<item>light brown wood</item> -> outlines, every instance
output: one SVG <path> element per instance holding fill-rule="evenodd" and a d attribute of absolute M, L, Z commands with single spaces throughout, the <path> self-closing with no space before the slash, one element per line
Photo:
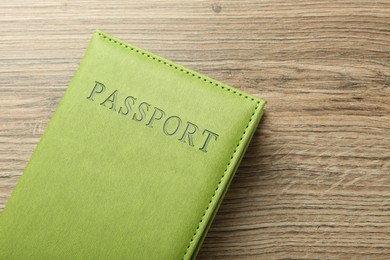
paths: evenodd
<path fill-rule="evenodd" d="M 270 1 L 173 1 L 63 1 L 9 0 L 0 2 L 0 206 L 3 209 L 79 63 L 95 28 L 99 28 L 123 39 L 269 101 L 266 113 L 230 188 L 200 252 L 199 259 L 278 259 L 283 258 L 334 259 L 390 259 L 390 1 L 347 0 L 339 1 Z"/>

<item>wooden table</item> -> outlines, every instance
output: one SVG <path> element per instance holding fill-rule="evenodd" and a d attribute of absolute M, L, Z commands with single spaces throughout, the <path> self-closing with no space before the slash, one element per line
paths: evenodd
<path fill-rule="evenodd" d="M 99 1 L 65 1 L 7 0 L 0 3 L 0 208 L 3 209 L 79 63 L 95 28 L 99 28 L 111 34 L 269 101 L 266 113 L 222 205 L 199 255 L 199 259 L 262 259 L 285 258 L 390 259 L 390 1 L 360 1 L 356 0 L 328 1 L 267 0 L 259 1 L 116 1 L 111 3 Z"/>

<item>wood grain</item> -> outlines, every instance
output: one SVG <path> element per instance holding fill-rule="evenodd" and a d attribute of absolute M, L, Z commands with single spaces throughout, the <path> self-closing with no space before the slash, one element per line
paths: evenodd
<path fill-rule="evenodd" d="M 272 0 L 254 1 L 179 1 L 175 0 L 147 1 L 64 1 L 8 0 L 0 3 L 0 208 L 3 209 L 79 63 L 95 28 L 99 28 L 123 39 L 269 101 L 267 111 L 231 186 L 201 250 L 198 259 L 390 259 L 390 2 L 361 0 L 325 1 Z"/>

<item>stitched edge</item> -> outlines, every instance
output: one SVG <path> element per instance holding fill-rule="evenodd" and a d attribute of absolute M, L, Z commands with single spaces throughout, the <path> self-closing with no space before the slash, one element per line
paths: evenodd
<path fill-rule="evenodd" d="M 195 238 L 206 215 L 216 195 L 233 159 L 246 133 L 261 102 L 252 97 L 248 96 L 233 89 L 228 88 L 218 83 L 206 78 L 201 75 L 198 75 L 193 72 L 177 66 L 167 61 L 165 61 L 155 56 L 128 45 L 115 40 L 98 31 L 94 32 L 106 40 L 107 40 L 116 44 L 147 57 L 151 59 L 180 71 L 187 74 L 209 83 L 212 85 L 219 87 L 227 91 L 238 95 L 244 98 L 249 99 L 256 102 L 256 106 L 242 135 L 241 136 L 239 141 L 226 167 L 208 204 L 188 245 L 182 259 L 185 258 L 191 245 Z"/>
<path fill-rule="evenodd" d="M 255 109 L 240 139 L 226 167 L 216 188 L 202 217 L 190 241 L 188 246 L 187 247 L 186 251 L 183 256 L 182 259 L 184 259 L 187 254 L 190 247 L 194 239 L 195 238 L 203 220 L 208 211 L 213 200 L 218 191 L 221 184 L 224 178 L 225 177 L 231 163 L 237 151 L 237 150 L 241 143 L 246 133 L 246 132 L 250 125 L 257 110 L 258 110 L 260 102 L 257 102 Z"/>
<path fill-rule="evenodd" d="M 168 66 L 199 79 L 210 84 L 221 88 L 227 91 L 238 95 L 247 99 L 249 99 L 259 104 L 262 101 L 259 101 L 254 98 L 239 92 L 235 90 L 222 85 L 201 75 L 196 74 L 196 73 L 191 71 L 184 68 L 182 68 L 168 61 L 160 59 L 160 58 L 143 51 L 126 44 L 120 42 L 98 31 L 97 30 L 96 34 L 109 41 L 119 45 L 130 50 L 152 59 L 153 60 Z"/>

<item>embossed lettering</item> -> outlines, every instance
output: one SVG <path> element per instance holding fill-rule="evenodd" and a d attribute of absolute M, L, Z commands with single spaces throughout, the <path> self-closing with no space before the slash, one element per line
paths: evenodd
<path fill-rule="evenodd" d="M 110 102 L 111 103 L 111 107 L 110 109 L 114 111 L 116 110 L 116 104 L 117 94 L 117 90 L 115 90 L 111 95 L 107 97 L 107 99 L 103 101 L 100 105 L 106 106 L 105 105 L 106 102 Z"/>
<path fill-rule="evenodd" d="M 159 121 L 165 117 L 165 112 L 162 110 L 156 107 L 155 106 L 154 114 L 153 112 L 152 116 L 147 124 L 146 124 L 147 126 L 152 128 L 153 127 L 152 125 L 155 120 L 158 121 Z M 159 115 L 156 114 L 160 113 L 159 114 Z"/>
<path fill-rule="evenodd" d="M 179 116 L 173 115 L 167 115 L 161 108 L 154 106 L 153 114 L 149 109 L 152 105 L 146 102 L 139 102 L 137 98 L 133 96 L 127 96 L 123 99 L 122 93 L 118 93 L 118 90 L 104 94 L 107 89 L 105 85 L 95 80 L 95 84 L 90 95 L 86 98 L 92 102 L 96 98 L 102 107 L 106 107 L 120 115 L 130 116 L 131 119 L 137 122 L 145 122 L 145 125 L 150 128 L 156 128 L 162 130 L 163 134 L 161 134 L 169 137 L 178 135 L 180 138 L 173 138 L 183 143 L 187 143 L 191 147 L 196 147 L 196 150 L 206 153 L 210 148 L 219 138 L 218 134 L 205 128 L 200 128 L 195 124 L 187 120 L 186 127 L 182 129 L 183 121 Z M 117 111 L 116 109 L 117 101 L 122 104 Z M 203 129 L 202 135 L 198 134 Z M 137 110 L 135 106 L 139 108 Z"/>
<path fill-rule="evenodd" d="M 121 115 L 126 115 L 130 114 L 132 110 L 131 106 L 129 102 L 129 99 L 132 100 L 132 104 L 135 105 L 136 98 L 135 98 L 131 96 L 127 96 L 125 100 L 124 99 L 124 103 L 126 107 L 126 112 L 123 112 L 122 109 L 123 109 L 121 106 L 118 112 L 119 113 L 123 114 Z"/>
<path fill-rule="evenodd" d="M 206 132 L 208 134 L 206 139 L 202 147 L 198 149 L 204 152 L 207 152 L 207 148 L 210 142 L 212 137 L 214 137 L 214 138 L 216 142 L 218 138 L 218 134 L 212 132 L 206 129 L 205 129 L 202 134 L 203 136 Z"/>
<path fill-rule="evenodd" d="M 144 107 L 146 107 L 146 111 L 150 110 L 149 109 L 150 104 L 145 102 L 144 102 L 140 103 L 140 104 L 138 108 L 140 113 L 140 118 L 137 118 L 137 114 L 135 113 L 133 116 L 133 120 L 141 122 L 142 121 L 143 121 L 146 115 L 144 109 Z"/>
<path fill-rule="evenodd" d="M 93 96 L 96 94 L 100 94 L 104 92 L 105 88 L 106 87 L 102 84 L 96 81 L 95 84 L 95 85 L 89 97 L 86 98 L 89 99 L 93 101 Z"/>
<path fill-rule="evenodd" d="M 180 118 L 176 116 L 172 116 L 168 118 L 167 118 L 163 126 L 163 130 L 165 134 L 169 136 L 176 135 L 179 131 L 181 127 L 182 122 Z M 178 120 L 177 121 L 177 125 L 175 130 L 171 133 L 168 132 L 168 127 L 169 123 L 174 119 Z"/>
<path fill-rule="evenodd" d="M 188 141 L 189 145 L 194 146 L 193 141 L 193 135 L 198 133 L 198 126 L 190 122 L 187 122 L 187 126 L 183 135 L 179 140 L 183 142 L 185 142 L 185 141 L 188 136 Z M 192 126 L 192 131 L 191 129 Z"/>

